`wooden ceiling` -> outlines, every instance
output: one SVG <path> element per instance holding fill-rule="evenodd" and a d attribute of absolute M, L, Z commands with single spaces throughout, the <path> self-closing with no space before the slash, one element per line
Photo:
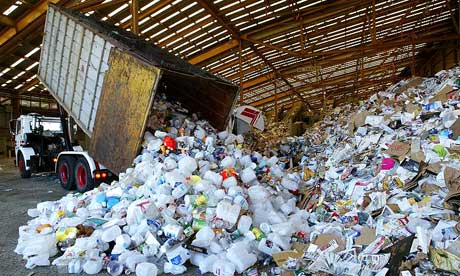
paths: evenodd
<path fill-rule="evenodd" d="M 39 60 L 44 18 L 48 2 L 57 3 L 130 30 L 192 63 L 241 86 L 240 103 L 253 105 L 266 110 L 299 101 L 314 109 L 321 108 L 325 99 L 334 99 L 339 103 L 353 97 L 365 98 L 371 93 L 401 79 L 401 71 L 410 68 L 415 75 L 416 65 L 420 58 L 445 45 L 447 41 L 458 41 L 460 37 L 458 30 L 458 2 L 446 0 L 381 0 L 302 1 L 286 0 L 196 0 L 132 0 L 2 0 L 0 4 L 0 66 L 0 104 L 7 104 L 12 96 L 32 101 L 51 102 L 51 97 L 35 77 Z"/>

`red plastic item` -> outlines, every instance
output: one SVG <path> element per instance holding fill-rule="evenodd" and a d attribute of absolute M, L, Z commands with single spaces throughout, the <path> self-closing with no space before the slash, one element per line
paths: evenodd
<path fill-rule="evenodd" d="M 173 138 L 169 136 L 165 136 L 163 140 L 163 142 L 167 149 L 174 150 L 176 150 L 176 142 L 174 138 L 173 140 Z"/>
<path fill-rule="evenodd" d="M 234 169 L 230 168 L 226 168 L 228 169 L 224 169 L 221 173 L 222 178 L 223 176 L 223 180 L 227 179 L 227 178 L 232 176 L 234 177 L 238 176 L 237 175 Z"/>

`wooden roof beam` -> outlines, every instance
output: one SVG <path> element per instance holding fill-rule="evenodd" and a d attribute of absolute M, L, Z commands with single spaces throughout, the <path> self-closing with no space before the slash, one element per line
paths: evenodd
<path fill-rule="evenodd" d="M 332 78 L 326 82 L 322 82 L 326 85 L 330 85 L 342 82 L 348 78 L 352 78 L 354 75 L 354 71 L 349 73 L 340 75 L 336 77 Z M 249 104 L 258 107 L 256 106 L 261 106 L 270 102 L 274 100 L 275 97 L 273 95 L 250 103 Z M 278 100 L 288 97 L 295 92 L 291 89 L 277 94 Z M 315 85 L 317 85 L 321 82 L 313 82 L 315 83 L 305 85 L 303 86 L 297 87 L 297 90 L 301 90 L 316 89 Z M 397 62 L 399 66 L 406 65 L 410 64 L 412 58 L 405 58 L 407 59 L 402 59 Z M 369 70 L 376 67 L 380 67 L 377 72 L 380 71 L 384 71 L 387 69 L 379 65 L 374 66 L 365 69 Z"/>
<path fill-rule="evenodd" d="M 374 44 L 369 44 L 358 47 L 344 49 L 338 50 L 333 50 L 307 54 L 311 57 L 328 56 L 339 54 L 356 54 L 358 55 L 371 54 L 375 55 L 379 52 L 387 51 L 393 49 L 402 47 L 408 45 L 424 43 L 437 42 L 451 40 L 460 40 L 460 35 L 456 34 L 447 34 L 443 36 L 435 36 L 419 38 L 414 39 L 410 38 L 402 39 L 398 41 L 394 42 L 388 42 L 379 40 Z M 243 83 L 243 89 L 248 88 L 253 86 L 267 81 L 272 78 L 272 74 L 268 73 L 254 79 L 247 81 Z M 280 69 L 281 72 L 288 73 L 284 71 L 291 70 L 296 70 L 297 66 L 295 64 L 285 68 Z"/>
<path fill-rule="evenodd" d="M 49 2 L 56 3 L 60 0 L 42 0 L 33 7 L 33 8 L 22 17 L 18 20 L 15 27 L 11 27 L 6 30 L 0 34 L 0 46 L 7 42 L 11 38 L 19 32 L 26 28 L 30 23 L 34 21 L 46 12 Z"/>
<path fill-rule="evenodd" d="M 252 39 L 259 40 L 268 35 L 268 34 L 277 33 L 283 32 L 283 29 L 287 27 L 282 25 L 287 25 L 291 26 L 293 24 L 294 27 L 300 24 L 307 24 L 302 22 L 298 21 L 291 15 L 285 20 L 267 25 L 257 30 L 248 32 L 244 34 L 240 35 L 241 39 Z M 234 38 L 231 40 L 214 47 L 206 52 L 189 59 L 190 64 L 197 64 L 223 53 L 231 49 L 235 48 L 239 46 L 238 38 Z M 323 10 L 331 6 L 329 5 L 323 5 L 320 7 L 310 9 L 299 16 L 304 16 L 312 14 L 313 11 L 322 11 L 321 15 L 314 20 L 321 20 L 326 17 L 336 15 L 341 12 L 346 11 L 353 7 L 349 7 L 343 8 L 343 3 L 341 3 L 341 7 L 329 10 L 326 12 Z M 361 2 L 354 0 L 349 0 L 344 2 L 356 3 Z M 221 23 L 224 27 L 230 25 L 224 21 Z M 206 1 L 209 6 L 209 0 L 201 0 L 198 2 L 202 2 Z M 311 23 L 312 19 L 304 20 Z M 220 16 L 217 12 L 213 12 Z M 293 23 L 289 25 L 291 21 Z M 230 32 L 233 34 L 233 31 Z"/>
<path fill-rule="evenodd" d="M 412 1 L 386 9 L 378 11 L 378 16 L 383 16 L 383 15 L 395 12 L 399 10 L 398 8 L 408 8 L 409 10 L 417 4 L 423 1 L 421 0 Z M 321 35 L 320 40 L 326 35 L 332 31 L 336 30 L 338 26 L 334 25 L 328 27 L 321 30 L 316 31 L 309 33 L 309 36 L 315 37 Z M 407 23 L 416 21 L 421 17 L 419 16 L 406 21 L 402 20 L 396 23 L 392 23 L 383 25 L 377 28 L 378 30 L 382 30 L 386 29 L 390 30 L 399 25 L 403 23 L 401 22 Z M 361 16 L 346 22 L 344 22 L 344 27 L 357 24 L 361 22 L 367 18 L 365 14 Z M 277 45 L 281 47 L 292 44 L 296 40 L 287 40 L 282 42 Z M 309 49 L 305 49 L 302 53 L 307 53 L 313 50 L 315 45 L 320 42 L 316 41 L 315 44 L 310 46 Z M 231 64 L 220 65 L 219 69 L 214 69 L 210 71 L 214 72 L 220 70 L 221 65 L 225 68 L 231 67 Z M 332 41 L 341 41 L 346 38 L 337 38 Z M 357 37 L 361 34 L 358 33 L 350 37 Z M 274 45 L 268 45 L 273 49 L 275 49 Z M 389 32 L 387 32 L 384 38 L 387 38 Z M 208 59 L 208 55 L 204 56 L 204 58 Z M 231 79 L 231 76 L 227 76 L 227 78 Z M 406 17 L 406 14 L 402 15 Z M 252 41 L 256 43 L 256 40 Z M 213 56 L 216 53 L 212 53 Z M 276 50 L 281 50 L 280 48 Z M 237 60 L 236 63 L 233 65 L 237 64 Z M 219 54 L 214 56 L 218 56 Z"/>
<path fill-rule="evenodd" d="M 208 0 L 197 0 L 200 6 L 204 8 L 210 15 L 218 21 L 221 26 L 222 26 L 231 33 L 234 38 L 239 39 L 240 36 L 240 32 L 231 25 L 231 21 L 224 15 L 220 15 L 219 12 L 218 8 L 214 5 L 212 1 Z"/>
<path fill-rule="evenodd" d="M 15 21 L 9 17 L 2 14 L 0 14 L 0 23 L 7 26 L 12 27 L 16 27 Z"/>
<path fill-rule="evenodd" d="M 139 12 L 138 19 L 140 21 L 149 16 L 155 12 L 159 10 L 173 2 L 173 0 L 162 0 L 157 4 L 152 6 L 140 13 Z M 129 20 L 119 26 L 124 29 L 130 27 L 131 23 Z"/>

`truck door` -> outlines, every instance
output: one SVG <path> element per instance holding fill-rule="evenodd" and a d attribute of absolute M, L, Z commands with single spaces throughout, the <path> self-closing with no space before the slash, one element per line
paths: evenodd
<path fill-rule="evenodd" d="M 160 70 L 144 63 L 123 51 L 113 48 L 111 51 L 109 59 L 109 69 L 106 73 L 92 136 L 91 137 L 89 152 L 93 158 L 116 174 L 125 171 L 130 165 L 138 153 L 141 144 L 146 123 L 148 118 L 155 93 L 156 85 L 160 77 Z"/>

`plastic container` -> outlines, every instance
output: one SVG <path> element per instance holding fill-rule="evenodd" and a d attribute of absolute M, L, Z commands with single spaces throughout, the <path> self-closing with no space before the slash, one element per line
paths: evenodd
<path fill-rule="evenodd" d="M 102 260 L 102 258 L 90 258 L 84 263 L 83 268 L 84 272 L 91 275 L 99 273 L 102 269 L 103 265 Z"/>
<path fill-rule="evenodd" d="M 118 276 L 122 274 L 123 272 L 123 266 L 120 262 L 116 261 L 110 261 L 107 265 L 107 272 L 112 276 Z"/>
<path fill-rule="evenodd" d="M 177 247 L 172 248 L 166 252 L 167 261 L 174 265 L 181 265 L 185 263 L 190 257 L 191 256 L 189 251 L 181 246 L 181 245 L 175 246 Z"/>
<path fill-rule="evenodd" d="M 221 276 L 233 276 L 235 273 L 235 269 L 236 271 L 235 265 L 231 262 L 227 260 L 224 260 L 220 259 L 216 261 L 215 261 L 212 267 L 212 272 L 214 275 Z"/>
<path fill-rule="evenodd" d="M 218 203 L 216 211 L 216 216 L 221 219 L 228 222 L 233 225 L 234 224 L 235 224 L 238 218 L 241 208 L 239 205 L 232 205 L 229 201 L 225 200 L 222 200 L 222 201 Z"/>
<path fill-rule="evenodd" d="M 164 264 L 164 273 L 168 273 L 176 275 L 182 274 L 188 269 L 183 265 L 175 265 L 167 262 L 165 263 Z"/>
<path fill-rule="evenodd" d="M 137 264 L 135 272 L 136 272 L 136 276 L 156 276 L 158 272 L 158 269 L 156 265 L 152 263 L 144 262 Z"/>
<path fill-rule="evenodd" d="M 257 258 L 255 254 L 249 254 L 246 249 L 245 247 L 240 244 L 237 245 L 235 244 L 227 251 L 226 256 L 235 266 L 235 268 L 238 273 L 242 273 L 247 269 L 252 266 L 257 262 Z"/>
<path fill-rule="evenodd" d="M 240 173 L 240 177 L 244 184 L 245 183 L 249 183 L 257 179 L 257 177 L 253 169 L 251 168 L 246 168 Z"/>
<path fill-rule="evenodd" d="M 237 228 L 240 233 L 245 234 L 249 231 L 252 224 L 252 218 L 248 216 L 244 215 L 240 217 Z"/>
<path fill-rule="evenodd" d="M 192 241 L 192 245 L 205 248 L 209 246 L 210 246 L 211 243 L 215 236 L 214 231 L 208 226 L 206 226 L 202 228 L 196 233 L 195 239 Z"/>
<path fill-rule="evenodd" d="M 119 226 L 117 225 L 116 225 L 109 227 L 110 228 L 104 230 L 101 237 L 102 241 L 107 242 L 115 241 L 116 238 L 121 235 L 121 230 Z"/>

